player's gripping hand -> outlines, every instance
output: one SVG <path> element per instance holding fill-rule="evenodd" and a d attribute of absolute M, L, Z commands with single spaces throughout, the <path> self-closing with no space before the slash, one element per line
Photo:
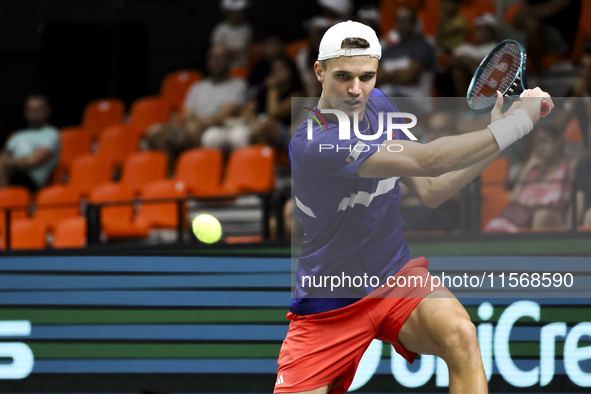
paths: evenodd
<path fill-rule="evenodd" d="M 528 115 L 534 125 L 539 121 L 540 117 L 540 109 L 542 106 L 542 102 L 550 106 L 548 113 L 554 108 L 554 105 L 550 95 L 542 90 L 538 87 L 532 89 L 527 89 L 519 96 L 523 99 L 520 102 L 523 109 Z"/>
<path fill-rule="evenodd" d="M 492 133 L 501 151 L 527 134 L 532 130 L 534 125 L 540 119 L 540 110 L 543 100 L 547 101 L 549 105 L 553 108 L 553 104 L 549 95 L 538 88 L 530 90 L 526 90 L 521 96 L 528 99 L 514 102 L 506 112 L 502 113 L 502 108 L 504 103 L 504 99 L 501 93 L 497 90 L 497 99 L 494 107 L 491 113 L 491 118 L 492 122 L 488 127 Z"/>

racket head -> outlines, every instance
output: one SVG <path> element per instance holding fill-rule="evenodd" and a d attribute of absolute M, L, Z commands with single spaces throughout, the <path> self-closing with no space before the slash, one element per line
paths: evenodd
<path fill-rule="evenodd" d="M 467 94 L 467 103 L 470 109 L 476 113 L 483 113 L 490 112 L 496 103 L 496 90 L 500 91 L 505 96 L 518 85 L 522 90 L 526 88 L 525 77 L 526 54 L 523 46 L 515 40 L 507 39 L 498 44 L 481 62 L 472 79 Z"/>

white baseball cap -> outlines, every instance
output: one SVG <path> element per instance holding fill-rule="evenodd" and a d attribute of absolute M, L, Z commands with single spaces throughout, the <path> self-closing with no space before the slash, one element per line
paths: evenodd
<path fill-rule="evenodd" d="M 320 43 L 318 61 L 345 56 L 367 56 L 381 58 L 381 46 L 374 30 L 370 27 L 361 23 L 349 20 L 349 21 L 339 23 L 329 28 L 324 35 Z M 361 38 L 366 40 L 369 44 L 369 48 L 349 48 L 345 49 L 341 48 L 343 41 L 348 38 Z"/>

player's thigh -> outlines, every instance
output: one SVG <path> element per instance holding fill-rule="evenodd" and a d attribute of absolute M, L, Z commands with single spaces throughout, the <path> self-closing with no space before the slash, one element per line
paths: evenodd
<path fill-rule="evenodd" d="M 451 338 L 457 337 L 458 332 L 469 330 L 474 327 L 466 310 L 452 294 L 446 291 L 435 291 L 419 302 L 400 329 L 398 340 L 407 350 L 421 354 L 443 355 Z"/>

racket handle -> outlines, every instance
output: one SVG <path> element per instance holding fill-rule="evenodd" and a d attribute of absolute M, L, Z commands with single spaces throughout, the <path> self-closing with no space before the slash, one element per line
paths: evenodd
<path fill-rule="evenodd" d="M 545 117 L 550 111 L 550 104 L 547 100 L 543 100 L 541 104 L 540 115 L 541 117 Z"/>

